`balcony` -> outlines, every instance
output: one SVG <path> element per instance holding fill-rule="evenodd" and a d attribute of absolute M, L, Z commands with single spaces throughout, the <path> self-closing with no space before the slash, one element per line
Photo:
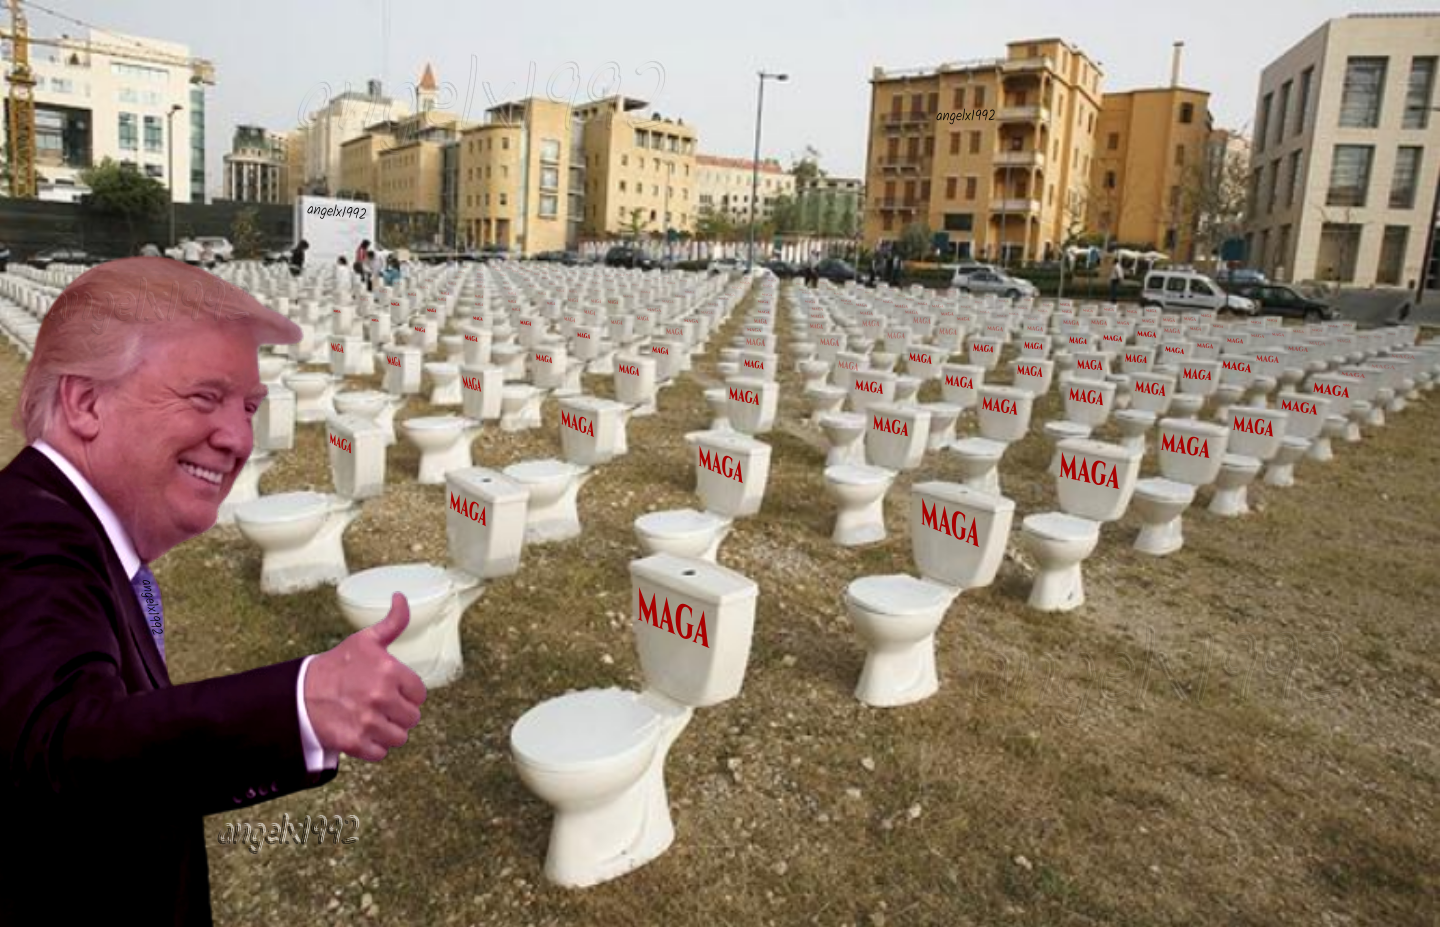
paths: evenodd
<path fill-rule="evenodd" d="M 1038 214 L 1041 207 L 1040 201 L 1036 199 L 999 199 L 991 202 L 991 213 L 1024 214 Z"/>
<path fill-rule="evenodd" d="M 929 159 L 913 158 L 897 158 L 882 158 L 879 162 L 882 173 L 929 173 Z"/>
<path fill-rule="evenodd" d="M 1046 70 L 1054 70 L 1054 63 L 1050 58 L 1043 56 L 1014 59 L 1007 59 L 1002 61 L 1000 66 L 1003 74 L 1007 76 L 1033 74 Z"/>
<path fill-rule="evenodd" d="M 994 157 L 994 163 L 996 167 L 1008 167 L 1041 168 L 1045 167 L 1045 156 L 1042 152 L 1031 150 L 1024 150 L 1020 151 L 1004 151 L 997 153 Z"/>
<path fill-rule="evenodd" d="M 1050 117 L 1050 111 L 1045 107 L 1036 105 L 1028 106 L 1014 106 L 1002 108 L 997 111 L 997 119 L 1002 122 L 1025 122 L 1048 121 Z"/>
<path fill-rule="evenodd" d="M 934 115 L 926 112 L 918 111 L 912 111 L 907 113 L 891 113 L 883 116 L 882 121 L 888 127 L 898 127 L 906 125 L 916 125 L 928 123 L 934 119 Z"/>
<path fill-rule="evenodd" d="M 908 199 L 894 198 L 879 198 L 876 202 L 879 209 L 887 211 L 900 210 L 913 211 L 920 205 L 921 201 L 913 198 Z"/>

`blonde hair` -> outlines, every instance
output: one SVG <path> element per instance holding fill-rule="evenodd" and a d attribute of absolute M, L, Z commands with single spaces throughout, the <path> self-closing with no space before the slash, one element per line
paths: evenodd
<path fill-rule="evenodd" d="M 137 257 L 106 262 L 86 271 L 61 292 L 43 318 L 23 380 L 13 422 L 29 444 L 44 437 L 53 424 L 59 401 L 59 383 L 64 376 L 80 376 L 108 388 L 120 384 L 139 368 L 145 336 L 183 334 L 186 325 L 237 325 L 253 333 L 258 344 L 287 344 L 299 342 L 303 333 L 297 324 L 264 306 L 243 290 L 199 268 L 161 257 Z"/>

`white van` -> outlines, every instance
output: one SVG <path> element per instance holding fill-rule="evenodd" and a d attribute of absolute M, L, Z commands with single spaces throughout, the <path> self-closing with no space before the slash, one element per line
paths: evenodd
<path fill-rule="evenodd" d="M 1145 278 L 1141 294 L 1141 304 L 1159 306 L 1166 311 L 1227 311 L 1254 316 L 1258 305 L 1247 298 L 1227 293 L 1209 277 L 1193 270 L 1171 269 L 1150 271 Z"/>

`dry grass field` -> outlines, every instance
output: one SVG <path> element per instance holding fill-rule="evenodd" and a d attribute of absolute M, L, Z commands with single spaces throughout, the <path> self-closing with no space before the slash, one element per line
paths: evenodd
<path fill-rule="evenodd" d="M 763 513 L 740 522 L 722 549 L 720 562 L 756 580 L 762 590 L 746 686 L 737 700 L 699 711 L 670 754 L 666 776 L 679 837 L 667 855 L 624 878 L 580 893 L 553 889 L 541 877 L 550 813 L 519 781 L 508 755 L 509 728 L 532 704 L 575 688 L 638 685 L 626 564 L 639 555 L 631 522 L 646 511 L 696 504 L 682 435 L 709 425 L 702 389 L 715 383 L 714 350 L 660 399 L 660 415 L 632 422 L 629 455 L 602 468 L 581 493 L 582 539 L 527 548 L 519 574 L 490 584 L 463 620 L 464 677 L 430 695 L 411 741 L 377 766 L 347 759 L 332 785 L 206 822 L 217 924 L 376 923 L 403 925 L 806 925 L 1386 925 L 1440 924 L 1440 442 L 1440 393 L 1432 393 L 1326 465 L 1302 463 L 1293 489 L 1251 488 L 1252 516 L 1223 521 L 1203 511 L 1208 490 L 1185 516 L 1186 548 L 1160 561 L 1133 552 L 1134 516 L 1108 527 L 1085 568 L 1088 604 L 1063 616 L 1027 611 L 1030 570 L 1014 543 L 993 587 L 961 596 L 938 633 L 939 695 L 912 708 L 864 708 L 852 694 L 865 655 L 841 604 L 845 584 L 861 575 L 913 571 L 906 520 L 910 484 L 959 476 L 943 452 L 897 482 L 887 501 L 889 540 L 861 551 L 833 546 L 821 434 L 809 424 L 790 354 Z M 188 682 L 325 650 L 349 633 L 330 589 L 278 599 L 259 594 L 259 552 L 231 529 L 216 528 L 159 561 L 173 679 Z M 403 442 L 390 451 L 387 495 L 367 503 L 345 538 L 351 568 L 446 559 L 443 488 L 413 485 L 418 454 Z M 1056 507 L 1041 422 L 1061 414 L 1055 393 L 1037 405 L 1032 435 L 1005 454 L 1001 483 L 1022 516 Z M 348 845 L 218 845 L 226 824 L 277 820 L 355 814 L 359 839 Z M 261 479 L 262 493 L 331 487 L 322 426 L 304 425 L 291 452 Z M 488 427 L 475 444 L 475 464 L 494 467 L 559 453 L 557 412 L 548 408 L 544 429 L 508 435 Z M 13 409 L 20 358 L 0 351 L 0 402 Z M 17 434 L 0 436 L 0 461 L 19 450 Z M 610 396 L 608 379 L 591 378 L 588 389 Z M 400 417 L 430 412 L 413 400 Z"/>

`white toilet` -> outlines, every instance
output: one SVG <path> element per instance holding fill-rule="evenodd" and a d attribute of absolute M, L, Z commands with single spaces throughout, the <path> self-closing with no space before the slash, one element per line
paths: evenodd
<path fill-rule="evenodd" d="M 1247 502 L 1248 488 L 1260 473 L 1262 467 L 1275 456 L 1281 445 L 1285 433 L 1287 413 L 1273 408 L 1234 406 L 1230 410 L 1229 440 L 1208 510 L 1213 514 L 1224 517 L 1235 517 L 1248 514 L 1250 510 Z"/>
<path fill-rule="evenodd" d="M 1115 423 L 1121 434 L 1121 444 L 1144 451 L 1146 447 L 1145 435 L 1168 411 L 1176 386 L 1174 377 L 1168 374 L 1141 372 L 1131 373 L 1130 405 L 1128 409 L 1117 410 L 1114 414 Z"/>
<path fill-rule="evenodd" d="M 1143 525 L 1134 545 L 1135 550 L 1155 556 L 1164 556 L 1179 550 L 1183 545 L 1183 513 L 1194 500 L 1196 488 L 1214 482 L 1220 471 L 1229 437 L 1229 429 L 1221 425 L 1189 419 L 1166 418 L 1160 422 L 1157 455 L 1160 477 L 1139 480 L 1135 488 L 1133 503 Z"/>
<path fill-rule="evenodd" d="M 1074 610 L 1085 602 L 1081 564 L 1093 552 L 1099 540 L 1101 524 L 1116 521 L 1124 515 L 1137 485 L 1144 450 L 1083 439 L 1064 440 L 1058 445 L 1059 468 L 1057 483 L 1060 511 L 1027 516 L 1021 524 L 1021 542 L 1037 565 L 1029 603 L 1032 609 L 1049 612 Z"/>
<path fill-rule="evenodd" d="M 451 470 L 467 469 L 472 466 L 471 445 L 482 429 L 481 422 L 466 417 L 450 415 L 414 418 L 403 420 L 399 423 L 400 432 L 421 452 L 417 481 L 423 485 L 442 485 L 445 481 L 445 474 Z"/>
<path fill-rule="evenodd" d="M 731 427 L 740 433 L 753 436 L 768 433 L 773 426 L 778 408 L 779 382 L 745 377 L 727 379 L 726 384 L 728 395 L 728 405 L 726 415 Z"/>
<path fill-rule="evenodd" d="M 342 540 L 344 530 L 361 512 L 358 501 L 383 494 L 386 458 L 382 430 L 375 423 L 357 416 L 338 416 L 328 424 L 328 450 L 336 493 L 294 492 L 263 496 L 235 508 L 233 521 L 243 537 L 262 549 L 260 588 L 265 595 L 291 594 L 338 582 L 349 576 Z"/>
<path fill-rule="evenodd" d="M 768 481 L 772 450 L 769 445 L 736 432 L 707 431 L 687 434 L 695 467 L 696 491 L 704 510 L 683 509 L 653 512 L 638 517 L 633 525 L 642 550 L 648 555 L 662 553 L 716 562 L 719 548 L 732 529 L 734 519 L 751 516 L 760 511 Z"/>
<path fill-rule="evenodd" d="M 511 465 L 502 471 L 506 477 L 526 488 L 529 494 L 524 537 L 526 543 L 541 543 L 571 540 L 583 533 L 578 511 L 578 493 L 595 473 L 593 469 L 556 459 L 538 459 Z"/>
<path fill-rule="evenodd" d="M 861 413 L 833 412 L 819 416 L 817 423 L 825 435 L 828 446 L 826 467 L 846 464 L 865 465 L 865 448 L 863 437 L 867 429 L 868 419 Z"/>
<path fill-rule="evenodd" d="M 1287 413 L 1286 433 L 1275 459 L 1265 473 L 1266 486 L 1287 487 L 1294 484 L 1293 468 L 1302 459 L 1323 461 L 1331 458 L 1330 439 L 1326 427 L 1330 419 L 1330 399 L 1319 395 L 1282 392 L 1276 397 L 1278 409 Z M 1338 432 L 1340 426 L 1333 426 L 1332 433 Z"/>
<path fill-rule="evenodd" d="M 501 391 L 501 413 L 499 427 L 502 432 L 513 432 L 531 429 L 538 426 L 542 420 L 541 406 L 545 396 L 545 392 L 531 385 L 522 383 L 506 383 Z"/>
<path fill-rule="evenodd" d="M 515 574 L 520 565 L 526 502 L 525 490 L 493 471 L 480 468 L 453 471 L 448 475 L 446 520 L 449 566 L 420 563 L 389 565 L 355 573 L 336 587 L 340 610 L 352 627 L 359 631 L 381 621 L 390 610 L 392 594 L 399 591 L 406 596 L 410 613 L 409 625 L 387 650 L 419 676 L 428 689 L 440 688 L 458 679 L 463 669 L 460 636 L 460 618 L 482 592 L 482 580 Z"/>
<path fill-rule="evenodd" d="M 237 475 L 230 491 L 219 507 L 216 520 L 217 525 L 234 525 L 234 513 L 240 507 L 259 498 L 259 480 L 278 461 L 278 456 L 258 450 L 252 453 Z"/>
<path fill-rule="evenodd" d="M 284 375 L 283 383 L 295 395 L 295 421 L 301 423 L 323 422 L 335 412 L 331 400 L 335 386 L 341 379 L 329 373 L 307 372 L 295 372 Z"/>
<path fill-rule="evenodd" d="M 919 577 L 897 574 L 862 577 L 848 584 L 845 595 L 846 610 L 868 652 L 855 693 L 859 701 L 873 707 L 896 707 L 924 700 L 939 690 L 935 659 L 935 635 L 951 604 L 963 590 L 981 588 L 992 584 L 1003 557 L 1016 508 L 1011 500 L 954 483 L 928 482 L 915 485 L 911 490 L 910 525 L 912 554 Z"/>
<path fill-rule="evenodd" d="M 575 692 L 540 703 L 521 716 L 510 732 L 511 753 L 521 781 L 555 811 L 544 870 L 547 880 L 562 887 L 583 888 L 620 877 L 662 855 L 672 844 L 675 834 L 663 773 L 669 749 L 689 722 L 694 709 L 716 705 L 740 694 L 750 653 L 759 586 L 745 577 L 712 563 L 660 553 L 632 563 L 636 644 L 646 688 L 639 693 L 612 688 Z"/>
<path fill-rule="evenodd" d="M 921 407 L 892 404 L 875 404 L 866 413 L 865 450 L 869 465 L 843 464 L 826 468 L 824 475 L 827 491 L 837 504 L 837 514 L 831 540 L 838 545 L 850 547 L 876 543 L 885 540 L 884 505 L 885 496 L 899 473 L 918 467 L 928 447 L 930 413 Z"/>
<path fill-rule="evenodd" d="M 463 399 L 461 391 L 460 368 L 457 364 L 438 362 L 430 362 L 423 365 L 424 373 L 430 378 L 432 388 L 428 404 L 438 407 L 454 407 L 462 405 Z"/>
<path fill-rule="evenodd" d="M 345 391 L 334 394 L 333 402 L 336 412 L 342 415 L 355 415 L 374 421 L 383 431 L 387 448 L 397 442 L 394 423 L 394 414 L 408 402 L 408 397 L 394 395 L 379 391 Z"/>
<path fill-rule="evenodd" d="M 1001 489 L 998 472 L 998 465 L 1007 447 L 1024 437 L 1029 427 L 1034 397 L 1028 390 L 989 385 L 980 387 L 977 414 L 980 437 L 959 440 L 948 448 L 956 455 L 966 485 L 994 495 L 1000 495 Z"/>
<path fill-rule="evenodd" d="M 571 396 L 558 400 L 560 416 L 560 434 L 563 459 L 578 466 L 591 467 L 606 463 L 627 452 L 626 422 L 631 410 L 621 403 L 592 396 Z"/>

